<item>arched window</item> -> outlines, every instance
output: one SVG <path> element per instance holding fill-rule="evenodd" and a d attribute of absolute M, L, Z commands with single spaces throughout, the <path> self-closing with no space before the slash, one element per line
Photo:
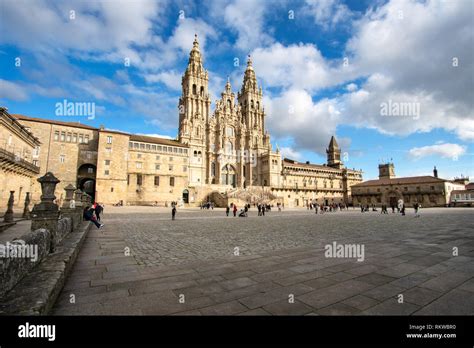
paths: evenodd
<path fill-rule="evenodd" d="M 192 88 L 193 92 L 193 95 L 196 95 L 197 93 L 197 89 L 196 84 L 193 84 Z"/>
<path fill-rule="evenodd" d="M 200 96 L 203 97 L 204 95 L 204 88 L 202 85 L 200 88 Z"/>
<path fill-rule="evenodd" d="M 197 157 L 197 153 L 198 155 L 197 151 L 194 151 L 194 157 Z"/>
<path fill-rule="evenodd" d="M 260 105 L 258 100 L 256 103 L 257 110 L 261 109 L 260 108 Z"/>
<path fill-rule="evenodd" d="M 215 162 L 212 162 L 211 165 L 211 175 L 213 178 L 216 174 L 216 166 Z"/>
<path fill-rule="evenodd" d="M 231 106 L 231 102 L 229 98 L 227 101 L 227 106 L 230 110 Z"/>
<path fill-rule="evenodd" d="M 196 136 L 198 136 L 199 137 L 201 133 L 201 128 L 199 125 L 196 129 Z"/>
<path fill-rule="evenodd" d="M 226 135 L 230 137 L 233 137 L 234 135 L 234 129 L 231 127 L 227 127 L 226 130 Z"/>
<path fill-rule="evenodd" d="M 251 109 L 255 108 L 254 107 L 254 102 L 255 101 L 251 100 Z"/>

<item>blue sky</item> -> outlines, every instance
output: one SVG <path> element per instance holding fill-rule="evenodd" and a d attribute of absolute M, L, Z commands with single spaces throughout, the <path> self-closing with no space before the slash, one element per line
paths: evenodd
<path fill-rule="evenodd" d="M 263 86 L 266 123 L 274 146 L 278 145 L 287 157 L 319 163 L 325 162 L 325 149 L 332 134 L 336 135 L 348 167 L 364 170 L 364 179 L 376 178 L 378 163 L 392 159 L 398 176 L 431 175 L 434 164 L 438 167 L 440 176 L 448 178 L 461 175 L 474 177 L 473 164 L 474 117 L 473 2 L 468 0 L 450 1 L 351 1 L 329 0 L 309 1 L 243 0 L 186 1 L 81 1 L 3 0 L 0 5 L 0 104 L 8 107 L 9 112 L 44 118 L 76 121 L 136 133 L 176 136 L 181 76 L 185 69 L 194 34 L 198 34 L 205 67 L 209 70 L 212 105 L 219 97 L 229 75 L 234 92 L 240 89 L 247 55 L 251 55 L 259 83 Z M 64 100 L 95 103 L 97 116 L 92 121 L 83 116 L 55 116 L 55 104 Z M 382 104 L 409 105 L 414 107 L 406 114 L 382 115 Z"/>

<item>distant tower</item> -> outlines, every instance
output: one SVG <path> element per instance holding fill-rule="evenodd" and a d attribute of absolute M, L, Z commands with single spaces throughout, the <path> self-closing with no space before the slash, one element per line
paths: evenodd
<path fill-rule="evenodd" d="M 379 167 L 379 179 L 391 179 L 395 177 L 394 164 L 392 163 L 388 163 L 384 164 L 380 164 Z"/>
<path fill-rule="evenodd" d="M 343 167 L 343 163 L 341 161 L 341 151 L 338 145 L 334 136 L 332 136 L 329 145 L 328 149 L 326 150 L 327 156 L 327 165 L 330 167 L 341 169 Z"/>
<path fill-rule="evenodd" d="M 433 172 L 433 176 L 436 178 L 438 178 L 438 172 L 436 166 L 434 166 Z"/>

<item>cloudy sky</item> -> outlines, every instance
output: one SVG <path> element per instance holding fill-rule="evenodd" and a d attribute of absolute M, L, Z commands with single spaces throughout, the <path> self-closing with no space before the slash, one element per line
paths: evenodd
<path fill-rule="evenodd" d="M 194 35 L 198 35 L 205 66 L 209 70 L 212 104 L 220 96 L 229 75 L 234 92 L 240 89 L 247 55 L 251 54 L 259 83 L 263 86 L 266 123 L 274 146 L 278 145 L 287 157 L 319 163 L 325 162 L 325 149 L 332 134 L 337 136 L 347 167 L 363 169 L 365 179 L 376 178 L 379 161 L 394 160 L 397 176 L 431 175 L 434 164 L 438 167 L 440 176 L 448 178 L 461 175 L 474 177 L 474 61 L 474 2 L 470 0 L 419 1 L 403 0 L 348 1 L 336 0 L 279 1 L 275 0 L 139 1 L 88 1 L 1 0 L 0 8 L 0 105 L 7 106 L 10 112 L 37 117 L 74 121 L 137 133 L 176 136 L 181 77 L 186 66 Z M 90 121 L 84 116 L 56 116 L 55 104 L 64 101 L 96 103 L 96 118 Z"/>

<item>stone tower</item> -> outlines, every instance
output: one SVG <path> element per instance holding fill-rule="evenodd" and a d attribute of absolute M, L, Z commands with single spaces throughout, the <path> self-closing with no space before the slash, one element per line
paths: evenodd
<path fill-rule="evenodd" d="M 262 88 L 258 86 L 255 72 L 253 68 L 250 56 L 248 59 L 241 90 L 238 94 L 237 97 L 241 112 L 241 121 L 245 126 L 245 134 L 241 134 L 244 138 L 245 148 L 252 152 L 251 156 L 255 156 L 256 162 L 261 155 L 268 152 L 270 144 L 270 139 L 268 134 L 265 130 L 265 114 L 262 102 Z M 261 185 L 262 180 L 262 175 L 259 171 L 260 166 L 253 166 L 249 165 L 244 168 L 244 175 L 246 179 L 246 185 Z"/>
<path fill-rule="evenodd" d="M 338 145 L 334 136 L 332 136 L 329 145 L 328 149 L 326 150 L 327 156 L 327 166 L 340 169 L 344 166 L 341 160 L 341 151 Z"/>
<path fill-rule="evenodd" d="M 209 118 L 210 104 L 211 103 L 208 90 L 208 72 L 204 69 L 197 35 L 195 35 L 193 46 L 190 52 L 188 65 L 182 79 L 182 95 L 179 100 L 179 141 L 189 145 L 190 156 L 189 171 L 189 181 L 191 185 L 204 184 L 206 173 L 206 126 Z"/>
<path fill-rule="evenodd" d="M 380 164 L 379 167 L 379 179 L 391 179 L 395 177 L 394 164 L 392 163 L 387 163 L 383 164 Z"/>

